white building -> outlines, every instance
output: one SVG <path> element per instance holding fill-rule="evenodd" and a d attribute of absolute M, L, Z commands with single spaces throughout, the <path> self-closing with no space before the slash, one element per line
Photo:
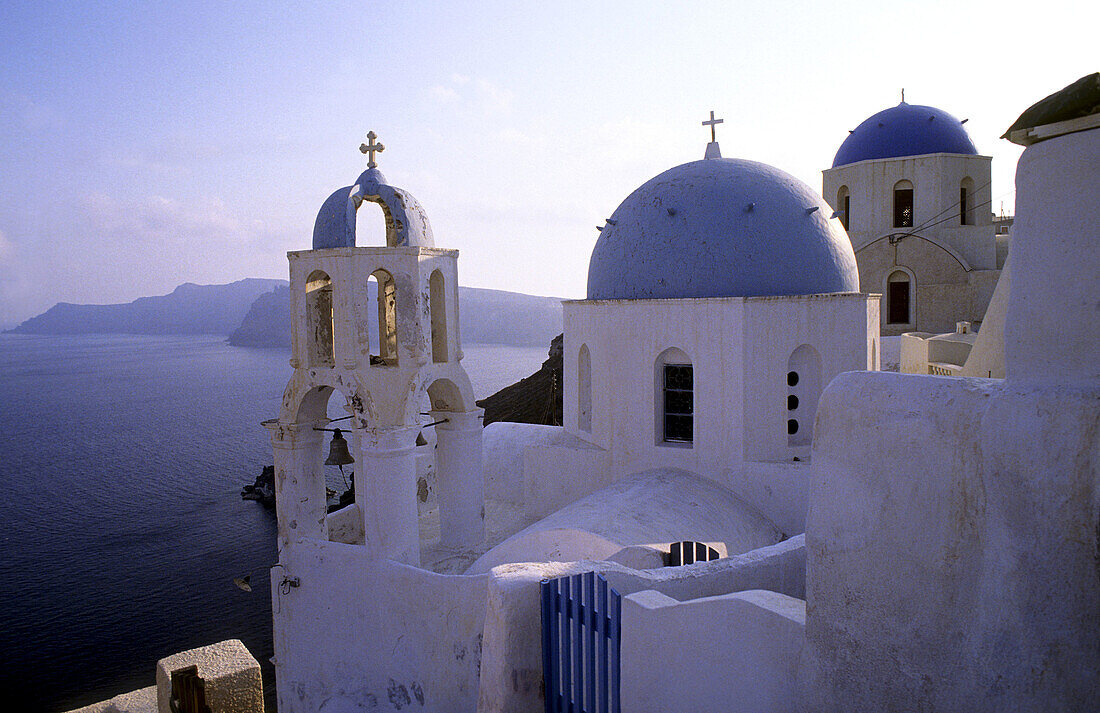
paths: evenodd
<path fill-rule="evenodd" d="M 851 238 L 858 262 L 862 290 L 882 294 L 882 335 L 897 335 L 907 331 L 944 332 L 952 329 L 958 320 L 981 322 L 1004 261 L 999 255 L 991 211 L 991 157 L 979 154 L 961 121 L 940 109 L 903 102 L 868 118 L 849 134 L 837 151 L 832 167 L 823 172 L 823 196 L 831 203 Z"/>
<path fill-rule="evenodd" d="M 608 685 L 588 687 L 598 668 L 590 653 L 560 677 L 547 678 L 540 618 L 540 580 L 598 570 L 622 605 L 611 647 L 623 711 L 1085 711 L 1100 697 L 1100 584 L 1096 559 L 1100 529 L 1100 330 L 1093 284 L 1100 267 L 1100 126 L 1094 113 L 1042 136 L 1021 158 L 1010 293 L 1004 327 L 1006 380 L 950 378 L 877 373 L 878 296 L 860 293 L 852 246 L 822 199 L 791 177 L 760 163 L 722 159 L 713 142 L 705 159 L 669 169 L 630 194 L 605 225 L 590 264 L 589 299 L 567 303 L 565 314 L 565 427 L 496 423 L 482 431 L 460 363 L 454 252 L 433 248 L 423 211 L 372 168 L 324 204 L 312 250 L 291 254 L 296 369 L 278 419 L 269 423 L 276 452 L 280 563 L 272 572 L 279 711 L 339 713 L 363 710 L 540 711 L 550 690 L 594 700 Z M 333 428 L 321 405 L 336 391 L 346 400 L 356 466 L 355 505 L 325 515 L 320 428 Z M 385 204 L 387 247 L 354 246 L 354 211 L 364 199 Z M 561 630 L 605 637 L 604 616 L 587 604 L 547 604 Z M 678 541 L 700 543 L 722 558 L 688 566 L 661 567 Z M 366 335 L 367 277 L 379 274 L 380 334 Z M 415 444 L 431 428 L 438 429 L 437 446 Z M 417 465 L 434 454 L 434 471 Z"/>

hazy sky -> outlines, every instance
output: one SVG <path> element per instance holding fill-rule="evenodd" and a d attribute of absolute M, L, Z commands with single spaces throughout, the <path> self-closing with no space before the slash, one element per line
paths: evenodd
<path fill-rule="evenodd" d="M 699 124 L 712 108 L 726 122 L 718 127 L 723 155 L 765 161 L 796 175 L 817 190 L 840 142 L 863 118 L 897 103 L 902 86 L 910 103 L 935 105 L 963 119 L 981 153 L 993 155 L 993 210 L 1013 211 L 1012 177 L 1019 150 L 998 137 L 1026 106 L 1097 68 L 1095 32 L 1100 4 L 1083 2 L 687 2 L 562 2 L 284 3 L 280 2 L 8 2 L 0 13 L 0 324 L 12 324 L 60 302 L 116 302 L 169 291 L 181 282 L 216 283 L 248 277 L 286 277 L 288 250 L 309 248 L 315 212 L 331 190 L 351 184 L 366 164 L 357 147 L 372 128 L 387 147 L 378 162 L 391 182 L 413 193 L 429 213 L 438 246 L 459 248 L 462 284 L 582 298 L 597 225 L 639 184 L 671 166 L 701 157 L 709 133 Z"/>

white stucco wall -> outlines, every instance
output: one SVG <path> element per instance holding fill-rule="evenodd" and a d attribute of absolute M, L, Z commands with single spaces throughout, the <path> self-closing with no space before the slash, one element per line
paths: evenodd
<path fill-rule="evenodd" d="M 608 450 L 613 478 L 656 467 L 679 468 L 711 477 L 734 473 L 731 467 L 743 461 L 785 461 L 808 455 L 808 447 L 787 445 L 787 361 L 798 346 L 808 343 L 822 358 L 822 386 L 839 372 L 877 367 L 877 353 L 871 342 L 877 335 L 877 297 L 855 293 L 785 297 L 657 300 L 574 301 L 565 303 L 564 371 L 564 424 L 567 432 Z M 691 359 L 694 381 L 694 434 L 692 444 L 659 443 L 659 383 L 654 362 L 669 348 L 681 349 Z M 583 343 L 590 350 L 592 383 L 592 433 L 577 428 L 577 357 Z"/>
<path fill-rule="evenodd" d="M 476 706 L 487 578 L 436 574 L 394 562 L 370 558 L 366 547 L 302 538 L 282 552 L 286 575 L 299 577 L 301 586 L 279 593 L 284 570 L 273 569 L 272 586 L 275 615 L 274 640 L 279 710 L 283 713 L 314 713 L 318 711 L 423 709 L 468 713 Z"/>
<path fill-rule="evenodd" d="M 495 422 L 484 427 L 482 446 L 482 468 L 485 484 L 485 495 L 489 499 L 517 504 L 524 504 L 524 455 L 528 447 L 552 443 L 559 438 L 562 431 L 561 427 L 505 422 Z"/>
<path fill-rule="evenodd" d="M 790 713 L 797 705 L 796 675 L 805 637 L 805 601 L 765 590 L 752 590 L 680 602 L 651 589 L 628 596 L 622 600 L 621 683 L 623 711 L 690 711 L 694 713 Z"/>
<path fill-rule="evenodd" d="M 1005 359 L 1004 330 L 1011 287 L 1011 258 L 1006 261 L 982 322 L 981 327 L 961 374 L 963 376 L 998 378 L 1005 378 Z"/>
<path fill-rule="evenodd" d="M 872 361 L 871 341 L 878 336 L 878 299 L 864 294 L 745 298 L 744 305 L 742 355 L 743 381 L 747 386 L 743 391 L 743 456 L 738 461 L 791 461 L 795 456 L 806 460 L 810 455 L 809 439 L 804 447 L 788 445 L 787 420 L 795 417 L 800 423 L 800 431 L 812 429 L 816 400 L 803 393 L 799 409 L 793 412 L 786 408 L 788 361 L 794 351 L 804 344 L 812 347 L 820 358 L 821 371 L 819 383 L 822 390 L 839 373 L 858 370 L 878 370 L 878 363 Z"/>
<path fill-rule="evenodd" d="M 1006 380 L 939 378 L 882 374 L 847 374 L 832 382 L 819 409 L 814 459 L 815 479 L 807 531 L 807 636 L 803 711 L 882 711 L 903 700 L 910 709 L 929 711 L 1093 711 L 1100 696 L 1100 584 L 1096 558 L 1100 517 L 1100 366 L 1096 356 L 1100 325 L 1096 309 L 1095 276 L 1100 270 L 1100 129 L 1050 139 L 1026 149 L 1019 163 L 1010 295 L 1005 325 Z"/>

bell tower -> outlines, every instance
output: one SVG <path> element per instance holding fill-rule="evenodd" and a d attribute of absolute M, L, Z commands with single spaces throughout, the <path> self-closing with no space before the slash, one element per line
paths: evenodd
<path fill-rule="evenodd" d="M 484 537 L 483 477 L 481 471 L 482 410 L 476 407 L 470 381 L 461 364 L 456 250 L 436 248 L 426 214 L 411 193 L 390 185 L 378 168 L 375 155 L 385 149 L 372 131 L 360 150 L 368 156 L 368 166 L 353 185 L 336 190 L 323 204 L 315 222 L 312 249 L 289 252 L 293 375 L 286 388 L 278 418 L 265 423 L 273 440 L 280 553 L 303 538 L 329 539 L 323 448 L 326 437 L 338 427 L 346 436 L 355 469 L 353 516 L 363 524 L 360 544 L 379 557 L 419 566 L 420 555 L 415 448 L 418 435 L 428 426 L 437 429 L 436 468 L 442 545 L 455 548 L 475 547 Z M 379 205 L 385 224 L 385 246 L 356 245 L 356 213 L 365 201 Z M 348 416 L 330 420 L 327 407 L 330 397 L 344 402 Z"/>

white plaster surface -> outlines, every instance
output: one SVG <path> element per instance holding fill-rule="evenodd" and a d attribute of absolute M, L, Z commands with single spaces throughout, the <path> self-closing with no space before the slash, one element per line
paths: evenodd
<path fill-rule="evenodd" d="M 648 590 L 628 596 L 622 600 L 621 683 L 623 711 L 690 711 L 694 713 L 787 713 L 797 706 L 796 675 L 805 637 L 805 601 L 765 590 L 752 590 L 680 602 L 656 591 Z"/>
<path fill-rule="evenodd" d="M 495 422 L 485 426 L 482 444 L 482 464 L 486 498 L 523 505 L 524 500 L 524 478 L 523 474 L 524 454 L 528 447 L 553 443 L 562 431 L 561 427 L 505 422 Z"/>
<path fill-rule="evenodd" d="M 333 541 L 351 544 L 363 544 L 363 519 L 362 514 L 357 505 L 353 503 L 341 509 L 328 514 L 327 519 L 328 537 Z"/>
<path fill-rule="evenodd" d="M 978 334 L 961 374 L 963 376 L 994 378 L 1004 378 L 1006 373 L 1005 360 L 1004 330 L 1011 287 L 1011 256 L 1006 260 L 995 290 L 988 306 Z"/>
<path fill-rule="evenodd" d="M 820 405 L 814 457 L 815 478 L 807 530 L 807 635 L 802 709 L 808 711 L 882 711 L 904 701 L 907 709 L 926 711 L 1094 711 L 1100 695 L 1100 575 L 1097 562 L 1100 522 L 1100 331 L 1094 287 L 1100 261 L 1100 129 L 1039 142 L 1025 150 L 1017 170 L 1017 209 L 1005 330 L 1006 380 L 849 373 L 834 380 Z"/>
<path fill-rule="evenodd" d="M 319 710 L 357 709 L 450 711 L 467 713 L 476 707 L 487 577 L 443 576 L 371 556 L 366 547 L 303 538 L 281 553 L 288 576 L 299 576 L 301 585 L 284 595 L 279 592 L 282 570 L 275 570 L 272 588 L 276 613 L 275 650 L 279 713 L 315 713 Z"/>
<path fill-rule="evenodd" d="M 708 480 L 686 472 L 669 469 L 656 469 L 625 478 L 608 487 L 572 504 L 517 533 L 478 559 L 467 572 L 472 574 L 484 572 L 498 565 L 510 562 L 604 560 L 627 546 L 666 543 L 684 540 L 719 543 L 726 552 L 738 554 L 778 542 L 781 534 L 776 527 L 731 493 Z"/>
<path fill-rule="evenodd" d="M 223 713 L 264 713 L 262 681 L 259 664 L 240 640 L 233 639 L 175 654 L 158 661 L 156 669 L 157 689 L 157 700 L 159 713 L 170 713 L 171 677 L 173 672 L 194 666 L 205 685 L 205 699 L 212 712 Z"/>
<path fill-rule="evenodd" d="M 783 297 L 643 300 L 571 301 L 564 303 L 564 422 L 566 431 L 609 452 L 611 477 L 617 478 L 649 468 L 670 467 L 716 477 L 744 461 L 788 461 L 809 456 L 809 446 L 790 446 L 787 431 L 788 360 L 799 346 L 809 345 L 821 356 L 821 386 L 843 371 L 874 369 L 879 365 L 871 344 L 878 336 L 878 297 L 858 293 Z M 694 437 L 690 446 L 664 443 L 660 427 L 661 396 L 655 362 L 670 347 L 683 351 L 692 363 L 694 379 Z M 574 378 L 580 346 L 589 348 L 592 384 L 592 432 L 577 429 L 578 390 Z M 812 414 L 802 414 L 803 423 L 812 425 Z"/>
<path fill-rule="evenodd" d="M 1100 237 L 1100 128 L 1039 142 L 1025 150 L 1017 167 L 1017 214 L 1013 229 L 1012 285 L 1005 331 L 1008 376 L 1028 382 L 1042 381 L 1100 383 L 1100 360 L 1097 356 L 1097 346 L 1100 342 L 1100 321 L 1097 317 L 1096 275 L 1100 273 Z"/>

